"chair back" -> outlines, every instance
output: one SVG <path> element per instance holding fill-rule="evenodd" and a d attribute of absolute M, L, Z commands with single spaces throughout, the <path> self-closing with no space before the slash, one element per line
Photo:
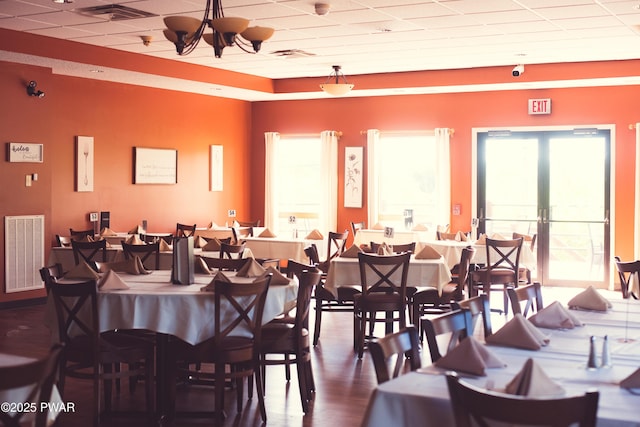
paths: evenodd
<path fill-rule="evenodd" d="M 333 232 L 328 232 L 327 253 L 327 263 L 334 258 L 340 256 L 344 252 L 349 232 L 346 229 L 343 233 Z"/>
<path fill-rule="evenodd" d="M 457 274 L 455 284 L 456 284 L 456 288 L 453 294 L 453 300 L 458 301 L 462 300 L 464 298 L 465 290 L 470 284 L 471 261 L 476 252 L 475 248 L 471 246 L 468 246 L 462 249 L 460 261 L 457 267 Z"/>
<path fill-rule="evenodd" d="M 506 289 L 511 303 L 513 314 L 522 314 L 524 317 L 528 317 L 529 311 L 540 311 L 543 307 L 543 302 L 542 298 L 541 285 L 539 282 L 534 282 L 536 283 L 515 288 L 510 286 Z M 521 302 L 526 302 L 524 309 L 521 306 Z"/>
<path fill-rule="evenodd" d="M 45 285 L 45 289 L 49 292 L 49 287 L 56 282 L 56 281 L 64 276 L 64 272 L 61 263 L 57 263 L 50 266 L 43 267 L 39 271 L 41 278 Z"/>
<path fill-rule="evenodd" d="M 257 220 L 253 221 L 236 221 L 240 227 L 260 227 L 261 221 L 262 220 Z"/>
<path fill-rule="evenodd" d="M 441 358 L 443 354 L 451 350 L 463 339 L 473 334 L 472 327 L 471 313 L 467 310 L 455 310 L 432 318 L 425 318 L 421 319 L 422 324 L 427 340 L 432 361 L 435 362 Z M 451 334 L 447 347 L 446 352 L 441 352 L 438 345 L 438 335 Z"/>
<path fill-rule="evenodd" d="M 320 262 L 318 251 L 315 243 L 311 243 L 309 246 L 305 247 L 304 251 L 307 256 L 309 259 L 310 264 L 318 266 Z"/>
<path fill-rule="evenodd" d="M 415 253 L 416 242 L 411 242 L 404 244 L 394 244 L 391 246 L 394 253 L 401 253 L 406 252 Z M 370 241 L 370 247 L 373 254 L 377 253 L 381 245 L 381 243 Z"/>
<path fill-rule="evenodd" d="M 615 260 L 616 266 L 620 281 L 622 294 L 624 299 L 628 299 L 631 295 L 634 299 L 638 299 L 640 296 L 634 294 L 631 290 L 630 283 L 634 274 L 637 275 L 636 279 L 640 281 L 640 260 L 624 262 L 617 256 L 615 256 Z"/>
<path fill-rule="evenodd" d="M 244 242 L 235 245 L 233 244 L 228 244 L 221 242 L 220 247 L 221 245 L 220 254 L 220 258 L 243 258 L 246 245 L 246 243 Z"/>
<path fill-rule="evenodd" d="M 121 243 L 125 259 L 132 259 L 137 255 L 146 269 L 151 270 L 160 270 L 160 244 L 158 240 L 154 243 L 149 243 L 141 245 L 128 244 L 123 239 Z"/>
<path fill-rule="evenodd" d="M 287 262 L 287 277 L 291 278 L 296 277 L 300 280 L 303 272 L 305 271 L 322 273 L 316 266 L 312 264 L 310 265 L 301 263 L 296 261 L 290 258 Z"/>
<path fill-rule="evenodd" d="M 365 222 L 351 222 L 351 230 L 353 234 L 354 237 L 354 239 L 358 231 L 365 228 Z"/>
<path fill-rule="evenodd" d="M 185 224 L 177 223 L 175 237 L 187 237 L 194 236 L 196 229 L 196 224 L 190 225 Z"/>
<path fill-rule="evenodd" d="M 458 302 L 457 304 L 460 309 L 468 310 L 471 316 L 471 333 L 475 332 L 476 327 L 479 319 L 482 318 L 484 334 L 485 338 L 492 335 L 491 315 L 490 308 L 489 299 L 487 294 L 481 294 Z"/>
<path fill-rule="evenodd" d="M 406 287 L 411 253 L 405 253 L 386 256 L 382 256 L 360 252 L 358 255 L 360 274 L 362 289 L 362 298 L 367 298 L 367 296 L 377 293 L 395 294 L 399 295 L 402 301 L 406 301 Z"/>
<path fill-rule="evenodd" d="M 70 247 L 71 245 L 71 238 L 67 236 L 61 236 L 58 234 L 56 234 L 56 241 L 57 247 Z"/>
<path fill-rule="evenodd" d="M 4 404 L 0 409 L 0 425 L 7 427 L 20 427 L 26 425 L 26 421 L 21 419 L 27 414 L 35 412 L 35 422 L 29 423 L 28 425 L 36 427 L 43 427 L 47 426 L 48 409 L 55 380 L 60 357 L 63 347 L 58 343 L 50 349 L 48 356 L 41 359 L 15 365 L 0 367 L 0 392 L 21 389 L 25 389 L 25 394 L 15 401 L 24 402 L 24 405 L 17 405 L 24 408 L 13 413 L 5 409 Z M 37 410 L 33 411 L 29 403 L 36 405 Z M 13 408 L 12 404 L 9 409 Z"/>
<path fill-rule="evenodd" d="M 243 238 L 252 237 L 254 236 L 254 227 L 248 226 L 250 227 L 232 227 L 232 231 L 233 237 L 234 242 L 239 243 Z"/>
<path fill-rule="evenodd" d="M 209 269 L 216 269 L 220 271 L 237 271 L 241 269 L 251 258 L 217 258 L 201 257 L 206 263 Z"/>
<path fill-rule="evenodd" d="M 522 238 L 523 240 L 523 244 L 527 244 L 530 247 L 531 251 L 534 251 L 535 245 L 537 238 L 537 234 L 535 234 L 535 233 L 531 235 L 518 233 L 513 231 L 512 236 L 513 239 Z"/>
<path fill-rule="evenodd" d="M 95 268 L 95 262 L 107 262 L 107 241 L 103 239 L 91 242 L 85 242 L 73 240 L 71 241 L 71 245 L 74 257 L 75 264 L 78 265 L 82 259 L 84 261 L 89 265 Z"/>
<path fill-rule="evenodd" d="M 297 274 L 299 283 L 298 294 L 296 300 L 295 316 L 294 327 L 296 336 L 301 337 L 309 330 L 309 318 L 312 292 L 314 288 L 319 284 L 322 277 L 321 271 L 313 267 L 310 269 L 306 269 Z"/>
<path fill-rule="evenodd" d="M 523 239 L 522 238 L 503 240 L 495 240 L 497 239 L 486 238 L 486 248 L 487 270 L 488 274 L 493 270 L 512 270 L 517 282 L 517 280 L 519 273 L 519 267 L 520 257 Z"/>
<path fill-rule="evenodd" d="M 451 233 L 436 231 L 437 239 L 438 240 L 456 240 L 457 233 Z"/>
<path fill-rule="evenodd" d="M 170 233 L 166 233 L 168 234 L 159 235 L 155 234 L 154 235 L 142 234 L 139 236 L 142 241 L 146 243 L 158 243 L 161 241 L 159 240 L 164 240 L 168 245 L 172 244 L 174 236 Z"/>
<path fill-rule="evenodd" d="M 93 238 L 95 234 L 93 229 L 83 230 L 75 230 L 71 228 L 70 229 L 70 236 L 72 240 L 82 240 L 86 238 L 87 237 Z"/>
<path fill-rule="evenodd" d="M 496 421 L 502 425 L 545 425 L 557 427 L 577 425 L 581 427 L 592 427 L 596 426 L 599 395 L 598 391 L 588 391 L 583 395 L 567 397 L 544 399 L 538 398 L 534 399 L 522 396 L 500 393 L 483 389 L 462 381 L 454 374 L 447 374 L 446 379 L 456 427 L 486 426 L 494 425 Z"/>
<path fill-rule="evenodd" d="M 401 373 L 402 369 L 408 363 L 409 370 L 414 371 L 422 366 L 419 351 L 418 333 L 417 328 L 413 325 L 409 325 L 399 331 L 394 333 L 388 334 L 369 343 L 369 349 L 375 368 L 378 384 L 384 383 L 392 378 L 396 378 Z M 393 370 L 389 370 L 390 364 L 393 364 Z"/>

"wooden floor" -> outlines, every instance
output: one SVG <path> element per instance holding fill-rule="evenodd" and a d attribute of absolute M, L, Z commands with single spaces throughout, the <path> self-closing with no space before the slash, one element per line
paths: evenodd
<path fill-rule="evenodd" d="M 328 313 L 323 316 L 321 342 L 313 351 L 313 365 L 317 391 L 310 413 L 306 415 L 302 412 L 294 368 L 291 383 L 286 384 L 283 367 L 267 367 L 266 387 L 267 424 L 275 426 L 330 427 L 359 425 L 363 417 L 370 394 L 377 384 L 371 359 L 366 351 L 362 360 L 358 360 L 352 350 L 352 316 L 348 313 Z M 51 341 L 49 331 L 43 324 L 44 306 L 0 310 L 0 351 L 35 357 L 45 355 Z M 65 402 L 74 402 L 77 412 L 61 414 L 58 425 L 64 427 L 91 426 L 92 396 L 90 382 L 68 379 L 65 394 Z M 179 396 L 177 406 L 179 410 L 212 410 L 213 394 L 211 389 L 184 385 L 178 392 Z M 234 396 L 230 393 L 226 399 L 228 416 L 224 425 L 241 427 L 248 426 L 258 426 L 262 424 L 255 400 L 247 401 L 242 413 L 237 415 Z M 130 395 L 125 385 L 119 397 L 122 408 L 144 410 L 143 387 L 138 387 L 134 395 Z M 577 289 L 544 288 L 545 305 L 555 300 L 566 302 L 569 297 L 577 293 Z M 163 425 L 187 426 L 211 425 L 213 421 L 206 419 L 179 418 Z M 143 418 L 118 418 L 111 421 L 107 420 L 102 425 L 109 426 L 144 426 Z M 504 322 L 505 317 L 496 314 L 492 318 L 494 330 Z M 428 352 L 422 352 L 423 364 L 428 364 Z M 619 292 L 611 297 L 619 298 Z M 497 297 L 495 303 L 500 302 L 501 298 Z"/>

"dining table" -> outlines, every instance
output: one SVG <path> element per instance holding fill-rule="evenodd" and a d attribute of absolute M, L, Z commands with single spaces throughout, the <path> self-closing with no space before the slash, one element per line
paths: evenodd
<path fill-rule="evenodd" d="M 416 253 L 423 247 L 422 242 L 434 239 L 434 233 L 432 232 L 415 230 L 394 230 L 392 236 L 385 236 L 385 229 L 359 229 L 355 234 L 353 243 L 357 246 L 366 245 L 370 245 L 371 242 L 380 243 L 386 243 L 390 245 L 397 244 L 405 244 L 415 242 L 416 244 Z"/>
<path fill-rule="evenodd" d="M 484 377 L 458 372 L 462 380 L 479 387 L 504 392 L 506 386 L 522 369 L 529 358 L 533 359 L 549 378 L 562 387 L 565 396 L 581 394 L 593 387 L 600 392 L 597 425 L 601 427 L 613 427 L 640 426 L 640 413 L 638 409 L 640 389 L 634 391 L 620 387 L 619 382 L 640 369 L 640 302 L 632 300 L 616 300 L 607 312 L 576 310 L 571 312 L 584 324 L 572 329 L 538 329 L 549 338 L 549 344 L 537 350 L 528 350 L 492 345 L 486 347 L 507 365 L 503 368 L 487 369 Z M 376 386 L 371 395 L 361 427 L 381 427 L 391 425 L 409 425 L 420 419 L 420 425 L 432 426 L 455 425 L 445 377 L 446 370 L 433 365 L 429 365 Z M 589 368 L 588 360 L 591 336 L 596 338 L 598 357 L 606 335 L 610 349 L 611 365 Z"/>
<path fill-rule="evenodd" d="M 263 237 L 255 236 L 253 237 L 245 237 L 241 239 L 251 251 L 256 258 L 286 260 L 291 259 L 300 263 L 309 264 L 309 258 L 305 252 L 305 247 L 315 244 L 318 250 L 320 260 L 326 259 L 327 239 L 313 239 L 289 237 Z"/>
<path fill-rule="evenodd" d="M 439 240 L 426 240 L 421 242 L 421 247 L 430 246 L 443 256 L 450 269 L 460 262 L 463 248 L 470 246 L 474 248 L 475 252 L 471 260 L 472 264 L 486 265 L 487 261 L 486 250 L 486 245 L 475 241 Z M 536 257 L 530 246 L 522 244 L 519 262 L 521 266 L 525 266 L 531 269 L 536 269 Z"/>

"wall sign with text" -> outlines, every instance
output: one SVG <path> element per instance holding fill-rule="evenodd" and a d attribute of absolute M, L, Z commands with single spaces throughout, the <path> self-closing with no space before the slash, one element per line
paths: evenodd
<path fill-rule="evenodd" d="M 20 162 L 43 163 L 43 144 L 25 143 L 7 143 L 7 161 L 12 162 Z"/>

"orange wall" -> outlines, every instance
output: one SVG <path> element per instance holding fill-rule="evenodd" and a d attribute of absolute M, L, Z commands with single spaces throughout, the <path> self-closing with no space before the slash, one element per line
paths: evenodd
<path fill-rule="evenodd" d="M 635 132 L 628 129 L 628 124 L 638 121 L 640 90 L 639 86 L 533 90 L 359 98 L 339 98 L 315 100 L 253 103 L 252 135 L 254 144 L 253 167 L 257 174 L 252 176 L 252 188 L 256 188 L 252 205 L 254 218 L 264 203 L 263 191 L 264 161 L 263 132 L 276 131 L 282 133 L 314 133 L 327 129 L 343 131 L 340 141 L 339 170 L 344 168 L 344 146 L 366 146 L 366 137 L 361 131 L 371 128 L 386 130 L 432 129 L 436 127 L 448 127 L 456 130 L 451 142 L 452 174 L 451 204 L 461 204 L 461 216 L 451 216 L 451 229 L 469 230 L 471 217 L 471 148 L 472 128 L 506 128 L 520 126 L 542 126 L 612 124 L 616 126 L 615 144 L 616 156 L 615 170 L 616 188 L 616 246 L 613 253 L 627 259 L 633 257 L 633 203 L 632 198 L 634 187 Z M 349 221 L 367 221 L 366 194 L 363 209 L 339 207 L 338 215 L 338 229 L 349 228 Z M 552 98 L 552 115 L 544 116 L 528 116 L 527 111 L 528 98 Z M 342 202 L 343 174 L 339 178 L 339 206 Z M 576 151 L 576 158 L 566 161 L 577 161 L 581 153 Z M 467 73 L 481 72 L 468 69 Z"/>
<path fill-rule="evenodd" d="M 114 230 L 127 231 L 146 218 L 151 232 L 174 232 L 176 222 L 193 223 L 204 226 L 213 221 L 225 223 L 228 208 L 236 209 L 240 217 L 249 212 L 250 194 L 245 190 L 249 184 L 250 170 L 246 160 L 249 155 L 251 106 L 248 102 L 56 75 L 46 68 L 0 63 L 0 93 L 4 94 L 0 107 L 0 141 L 44 143 L 44 163 L 38 164 L 0 162 L 0 215 L 45 214 L 45 256 L 56 234 L 68 235 L 68 228 L 86 229 L 91 227 L 88 212 L 110 211 Z M 178 149 L 178 185 L 132 185 L 132 150 L 134 146 Z M 94 192 L 74 192 L 75 151 L 75 135 L 94 136 L 95 177 Z M 224 192 L 209 192 L 210 160 L 209 145 L 224 145 Z M 4 294 L 4 285 L 0 294 L 0 302 L 42 296 L 44 291 Z M 47 93 L 43 99 L 26 96 L 26 82 L 36 79 L 39 88 Z M 39 173 L 39 180 L 31 187 L 25 187 L 25 174 Z M 1 263 L 0 274 L 4 284 L 4 263 Z M 0 250 L 0 259 L 4 259 L 4 242 Z M 4 241 L 4 225 L 0 232 L 0 241 Z"/>

